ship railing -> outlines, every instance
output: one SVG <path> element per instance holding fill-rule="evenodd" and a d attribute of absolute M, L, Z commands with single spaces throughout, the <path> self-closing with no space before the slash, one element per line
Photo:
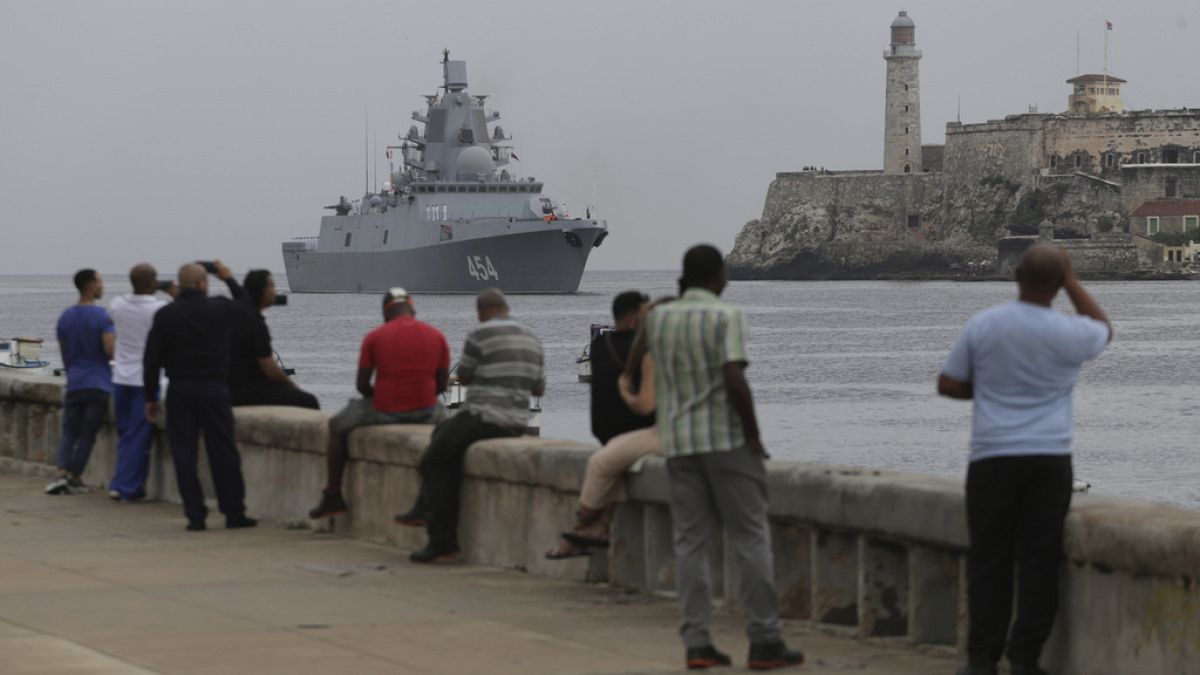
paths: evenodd
<path fill-rule="evenodd" d="M 319 237 L 310 236 L 308 237 L 296 237 L 289 241 L 283 242 L 283 250 L 289 252 L 315 251 L 318 247 Z"/>

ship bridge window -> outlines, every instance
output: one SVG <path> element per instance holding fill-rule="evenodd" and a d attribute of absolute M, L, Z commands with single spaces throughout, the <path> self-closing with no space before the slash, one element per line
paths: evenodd
<path fill-rule="evenodd" d="M 448 192 L 456 192 L 458 191 L 458 187 L 453 185 L 448 187 Z"/>

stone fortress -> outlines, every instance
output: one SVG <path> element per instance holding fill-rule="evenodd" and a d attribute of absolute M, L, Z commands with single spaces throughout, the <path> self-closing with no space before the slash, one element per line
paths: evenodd
<path fill-rule="evenodd" d="M 981 123 L 948 122 L 944 145 L 921 144 L 919 64 L 923 53 L 917 49 L 914 21 L 902 10 L 891 26 L 891 43 L 884 53 L 886 72 L 883 170 L 779 172 L 769 188 L 761 217 L 744 225 L 727 259 L 733 279 L 820 279 L 951 278 L 1005 274 L 1012 260 L 1036 239 L 1052 239 L 1068 248 L 1080 272 L 1095 277 L 1131 277 L 1184 268 L 1200 255 L 1200 179 L 1200 109 L 1124 110 L 1120 89 L 1125 80 L 1108 74 L 1083 74 L 1067 81 L 1071 86 L 1066 112 L 1017 114 Z"/>

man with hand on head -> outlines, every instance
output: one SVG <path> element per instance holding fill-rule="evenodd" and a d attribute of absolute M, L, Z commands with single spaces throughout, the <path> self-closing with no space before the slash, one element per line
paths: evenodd
<path fill-rule="evenodd" d="M 383 295 L 384 324 L 371 331 L 364 339 L 361 347 L 356 387 L 363 398 L 354 400 L 330 419 L 327 452 L 327 484 L 319 504 L 309 512 L 309 518 L 317 519 L 339 515 L 349 510 L 342 493 L 343 475 L 348 458 L 347 435 L 354 429 L 365 426 L 392 424 L 436 424 L 444 418 L 444 410 L 437 398 L 447 387 L 450 355 L 447 341 L 438 329 L 417 319 L 411 296 L 402 288 L 393 288 Z"/>
<path fill-rule="evenodd" d="M 227 383 L 233 331 L 248 309 L 244 302 L 245 293 L 228 268 L 218 260 L 210 264 L 216 276 L 226 283 L 234 300 L 223 297 L 208 297 L 208 277 L 205 267 L 194 263 L 181 266 L 178 277 L 179 294 L 175 301 L 159 310 L 155 315 L 148 338 L 143 363 L 143 385 L 146 399 L 145 414 L 148 419 L 156 420 L 161 410 L 159 399 L 159 374 L 164 368 L 169 380 L 167 400 L 167 434 L 189 531 L 205 531 L 208 512 L 198 474 L 198 439 L 203 432 L 218 503 L 229 529 L 255 526 L 258 521 L 245 515 L 245 490 L 238 451 L 236 447 L 231 397 Z"/>
<path fill-rule="evenodd" d="M 1035 245 L 1026 252 L 1015 272 L 1019 290 L 1019 300 L 978 312 L 968 321 L 946 359 L 937 383 L 938 394 L 974 402 L 966 496 L 967 519 L 970 542 L 967 571 L 969 608 L 968 663 L 958 675 L 996 675 L 997 663 L 1004 654 L 1013 604 L 1014 565 L 1019 565 L 1016 617 L 1006 648 L 1012 675 L 1046 675 L 1037 663 L 1057 613 L 1059 567 L 1063 550 L 1063 531 L 1072 493 L 1071 434 L 1072 391 L 1083 363 L 1098 356 L 1113 337 L 1108 318 L 1075 275 L 1066 252 L 1047 245 Z M 1065 290 L 1078 315 L 1067 315 L 1051 308 L 1059 289 Z"/>
<path fill-rule="evenodd" d="M 79 293 L 78 302 L 64 311 L 58 320 L 56 333 L 67 378 L 62 420 L 62 433 L 58 448 L 58 463 L 59 477 L 46 486 L 45 493 L 55 495 L 85 489 L 82 476 L 91 454 L 95 439 L 107 411 L 112 390 L 112 377 L 109 361 L 114 351 L 114 336 L 112 322 L 106 310 L 95 303 L 103 294 L 104 286 L 100 276 L 94 269 L 82 269 L 74 277 L 74 284 Z"/>
<path fill-rule="evenodd" d="M 133 292 L 115 298 L 108 309 L 115 328 L 116 341 L 113 372 L 114 394 L 114 409 L 118 436 L 116 466 L 109 487 L 109 496 L 115 500 L 136 501 L 145 497 L 145 484 L 149 468 L 149 454 L 155 425 L 145 417 L 145 401 L 143 382 L 143 360 L 146 341 L 154 316 L 167 302 L 154 296 L 159 288 L 155 267 L 142 262 L 130 270 L 129 277 Z M 172 283 L 168 292 L 177 291 Z"/>

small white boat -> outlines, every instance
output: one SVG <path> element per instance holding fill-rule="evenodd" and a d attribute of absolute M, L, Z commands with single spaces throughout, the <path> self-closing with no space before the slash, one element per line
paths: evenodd
<path fill-rule="evenodd" d="M 462 384 L 456 377 L 457 363 L 450 370 L 450 378 L 446 392 L 441 395 L 443 404 L 452 414 L 460 409 L 465 400 L 467 385 Z M 540 404 L 540 397 L 535 397 L 530 403 L 529 410 L 532 414 L 524 432 L 528 435 L 540 436 L 540 418 L 542 411 Z"/>
<path fill-rule="evenodd" d="M 0 339 L 0 372 L 31 374 L 46 374 L 49 365 L 48 361 L 41 359 L 43 340 L 39 338 L 16 337 L 9 339 Z"/>
<path fill-rule="evenodd" d="M 590 350 L 592 345 L 598 337 L 613 330 L 612 326 L 604 324 L 591 324 L 590 329 L 590 337 L 581 354 L 577 359 L 578 382 L 587 383 L 592 380 L 591 355 Z"/>

